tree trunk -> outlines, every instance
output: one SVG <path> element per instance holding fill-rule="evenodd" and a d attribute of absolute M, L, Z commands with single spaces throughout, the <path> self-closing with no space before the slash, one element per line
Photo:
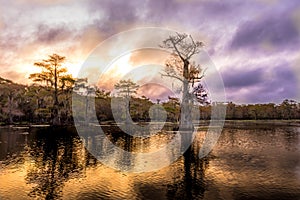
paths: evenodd
<path fill-rule="evenodd" d="M 57 89 L 58 85 L 57 80 L 58 79 L 57 74 L 57 65 L 55 62 L 54 77 L 54 102 L 53 111 L 52 115 L 53 113 L 52 124 L 55 125 L 60 125 L 60 121 L 59 112 L 58 113 L 59 109 L 58 94 L 58 87 Z"/>
<path fill-rule="evenodd" d="M 57 85 L 57 66 L 55 63 L 54 76 L 54 105 L 58 105 L 58 95 L 57 92 L 58 94 L 57 88 L 58 90 Z"/>
<path fill-rule="evenodd" d="M 184 78 L 183 85 L 183 92 L 181 109 L 181 113 L 180 126 L 181 130 L 186 131 L 193 131 L 192 117 L 191 110 L 191 101 L 189 91 L 189 85 L 188 78 L 189 70 L 188 72 L 189 63 L 190 62 L 186 61 L 184 63 L 184 69 L 183 74 Z"/>
<path fill-rule="evenodd" d="M 131 117 L 130 114 L 130 91 L 128 86 L 126 91 L 125 98 L 125 103 L 126 101 L 125 106 L 125 123 L 126 125 L 130 124 L 130 120 L 129 117 Z"/>
<path fill-rule="evenodd" d="M 86 100 L 85 113 L 85 125 L 88 125 L 88 120 L 89 122 L 88 117 L 88 102 L 89 104 L 88 100 L 88 96 L 86 96 Z"/>
<path fill-rule="evenodd" d="M 12 124 L 13 122 L 12 109 L 13 97 L 8 97 L 9 109 L 9 123 Z"/>
<path fill-rule="evenodd" d="M 54 105 L 52 113 L 52 125 L 60 125 L 60 119 L 58 111 L 58 107 L 55 105 Z"/>

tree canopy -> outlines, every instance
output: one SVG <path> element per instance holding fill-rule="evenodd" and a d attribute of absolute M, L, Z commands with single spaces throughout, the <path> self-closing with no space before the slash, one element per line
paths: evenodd
<path fill-rule="evenodd" d="M 39 62 L 35 62 L 34 65 L 40 68 L 41 68 L 41 72 L 37 73 L 30 74 L 29 78 L 36 82 L 46 86 L 50 88 L 50 90 L 53 89 L 53 105 L 51 113 L 53 124 L 60 124 L 59 108 L 60 104 L 59 99 L 59 93 L 61 90 L 61 95 L 65 89 L 66 90 L 70 91 L 75 81 L 70 74 L 67 74 L 67 68 L 63 66 L 63 62 L 64 63 L 66 58 L 57 54 L 53 54 L 48 56 L 48 59 L 45 59 Z"/>
<path fill-rule="evenodd" d="M 115 84 L 115 88 L 118 92 L 118 93 L 120 96 L 128 98 L 132 96 L 130 95 L 136 94 L 136 92 L 139 87 L 139 85 L 138 85 L 134 82 L 132 80 L 128 79 L 129 80 L 121 80 L 117 83 Z"/>

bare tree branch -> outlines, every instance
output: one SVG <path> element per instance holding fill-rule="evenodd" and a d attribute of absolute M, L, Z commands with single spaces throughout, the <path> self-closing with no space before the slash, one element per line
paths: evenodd
<path fill-rule="evenodd" d="M 175 75 L 170 74 L 166 74 L 160 73 L 162 77 L 163 76 L 173 78 L 174 78 L 182 82 L 185 81 L 183 79 Z"/>

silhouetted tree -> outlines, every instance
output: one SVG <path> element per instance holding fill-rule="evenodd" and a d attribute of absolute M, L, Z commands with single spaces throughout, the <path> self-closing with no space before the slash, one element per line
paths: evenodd
<path fill-rule="evenodd" d="M 64 68 L 62 65 L 65 61 L 65 57 L 57 54 L 51 54 L 53 55 L 49 55 L 49 58 L 40 62 L 38 62 L 34 63 L 34 65 L 41 68 L 42 70 L 41 72 L 37 73 L 30 74 L 29 78 L 33 80 L 34 82 L 38 82 L 43 83 L 50 87 L 54 89 L 53 95 L 52 122 L 55 125 L 60 124 L 59 107 L 59 100 L 58 98 L 59 94 L 59 90 L 63 90 L 68 87 L 72 87 L 74 80 L 71 75 L 67 74 L 66 75 L 67 70 L 65 66 Z"/>

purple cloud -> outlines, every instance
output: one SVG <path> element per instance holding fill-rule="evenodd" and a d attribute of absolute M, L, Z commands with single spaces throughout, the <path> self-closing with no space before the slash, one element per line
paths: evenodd
<path fill-rule="evenodd" d="M 39 25 L 35 34 L 37 38 L 37 42 L 46 43 L 54 43 L 66 40 L 72 35 L 72 33 L 68 28 L 68 27 L 64 25 L 52 27 L 50 27 L 44 24 L 40 24 L 42 25 Z"/>
<path fill-rule="evenodd" d="M 90 11 L 91 12 L 95 13 L 100 12 L 104 12 L 105 16 L 104 18 L 106 23 L 125 22 L 131 23 L 138 19 L 137 12 L 139 8 L 143 3 L 144 2 L 138 1 L 119 1 L 103 0 L 101 1 L 89 1 L 89 5 L 88 7 Z"/>
<path fill-rule="evenodd" d="M 262 45 L 269 43 L 274 49 L 280 50 L 294 47 L 295 50 L 295 44 L 299 44 L 299 33 L 297 29 L 296 24 L 288 13 L 284 12 L 285 13 L 276 13 L 264 15 L 262 19 L 255 19 L 247 21 L 240 25 L 232 39 L 229 46 L 230 50 L 234 50 L 243 48 L 248 49 L 261 49 Z"/>
<path fill-rule="evenodd" d="M 226 88 L 234 88 L 247 87 L 258 84 L 264 81 L 264 75 L 263 77 L 264 72 L 264 68 L 250 69 L 246 67 L 244 68 L 246 69 L 240 69 L 226 70 L 221 73 L 223 78 L 224 84 Z"/>
<path fill-rule="evenodd" d="M 299 84 L 295 73 L 292 69 L 288 63 L 284 62 L 276 66 L 271 69 L 265 66 L 261 66 L 255 69 L 250 70 L 240 69 L 233 70 L 226 72 L 226 71 L 222 73 L 226 91 L 228 95 L 228 100 L 240 103 L 256 103 L 258 102 L 263 103 L 273 101 L 271 102 L 280 103 L 284 99 L 293 99 L 297 97 L 297 93 L 299 90 Z M 269 71 L 265 70 L 268 69 Z"/>
<path fill-rule="evenodd" d="M 284 63 L 277 66 L 273 69 L 273 75 L 272 79 L 266 79 L 264 83 L 262 85 L 260 92 L 264 98 L 265 101 L 271 98 L 271 99 L 279 101 L 281 101 L 284 99 L 296 98 L 297 94 L 299 90 L 299 85 L 296 74 L 295 73 L 292 69 L 288 63 Z"/>

